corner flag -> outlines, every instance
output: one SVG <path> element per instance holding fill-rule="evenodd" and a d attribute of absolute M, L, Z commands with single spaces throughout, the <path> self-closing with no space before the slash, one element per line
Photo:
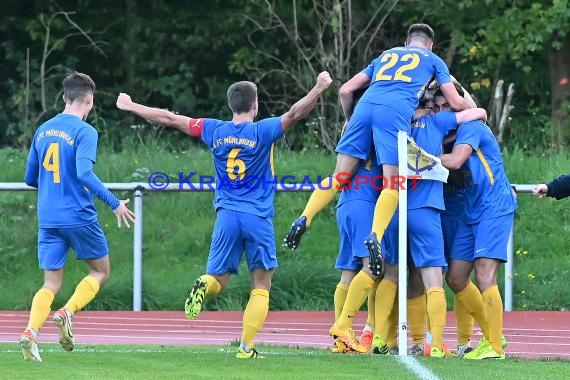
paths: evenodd
<path fill-rule="evenodd" d="M 407 136 L 407 151 L 408 175 L 421 175 L 422 179 L 441 181 L 446 183 L 450 171 L 442 165 L 440 159 L 428 153 L 418 146 L 413 139 Z"/>

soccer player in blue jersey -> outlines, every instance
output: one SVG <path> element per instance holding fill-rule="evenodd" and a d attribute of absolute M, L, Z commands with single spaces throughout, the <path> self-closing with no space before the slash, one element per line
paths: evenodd
<path fill-rule="evenodd" d="M 453 108 L 459 111 L 469 108 L 464 99 L 460 97 L 450 79 L 448 68 L 438 56 L 431 52 L 434 36 L 433 30 L 427 24 L 414 24 L 409 28 L 405 47 L 396 47 L 385 51 L 366 68 L 346 82 L 340 89 L 341 103 L 348 125 L 337 147 L 337 164 L 330 184 L 326 179 L 325 187 L 314 192 L 301 216 L 293 224 L 286 238 L 286 244 L 292 248 L 296 248 L 302 235 L 314 216 L 332 200 L 340 187 L 336 175 L 341 172 L 353 173 L 358 167 L 360 160 L 367 161 L 371 143 L 368 131 L 372 128 L 378 162 L 383 168 L 384 175 L 390 180 L 398 176 L 397 157 L 397 132 L 401 130 L 409 132 L 410 124 L 421 97 L 430 81 L 434 78 L 438 80 L 446 97 Z M 398 191 L 391 182 L 390 186 L 383 190 L 377 202 L 371 236 L 367 241 L 371 263 L 379 269 L 381 268 L 380 241 L 397 205 Z M 353 111 L 355 94 L 364 89 L 366 90 Z"/>
<path fill-rule="evenodd" d="M 75 72 L 63 79 L 63 97 L 65 104 L 64 111 L 41 125 L 34 135 L 28 158 L 25 176 L 26 185 L 38 188 L 38 220 L 39 224 L 38 251 L 39 266 L 44 272 L 44 283 L 33 299 L 27 328 L 19 338 L 24 360 L 41 361 L 37 346 L 38 334 L 50 312 L 53 299 L 62 286 L 65 262 L 69 248 L 73 248 L 77 258 L 86 262 L 90 268 L 89 274 L 77 286 L 74 293 L 63 308 L 56 311 L 53 318 L 59 330 L 59 341 L 65 351 L 71 351 L 74 347 L 72 327 L 72 317 L 92 300 L 109 277 L 110 267 L 107 242 L 97 218 L 97 214 L 92 197 L 96 196 L 115 212 L 119 227 L 123 224 L 130 228 L 129 221 L 134 222 L 134 213 L 126 207 L 128 200 L 119 200 L 103 185 L 93 171 L 93 165 L 96 161 L 97 131 L 84 121 L 93 107 L 95 84 L 88 75 Z"/>
<path fill-rule="evenodd" d="M 446 265 L 444 253 L 440 213 L 444 209 L 443 196 L 443 183 L 439 181 L 419 179 L 415 184 L 408 180 L 408 238 L 414 266 L 420 270 L 426 294 L 427 312 L 429 318 L 432 336 L 432 340 L 430 356 L 440 358 L 445 356 L 442 339 L 446 318 L 446 301 L 443 286 L 443 269 Z M 376 328 L 373 343 L 373 352 L 385 355 L 388 351 L 386 340 L 387 334 L 385 328 L 396 294 L 398 279 L 398 218 L 392 218 L 382 242 L 386 272 L 377 290 L 376 299 Z M 460 123 L 481 119 L 486 120 L 486 110 L 479 108 L 473 108 L 456 113 L 448 112 L 423 116 L 411 124 L 411 135 L 419 146 L 428 153 L 438 156 L 442 153 L 442 142 L 444 137 Z"/>
<path fill-rule="evenodd" d="M 447 276 L 448 283 L 456 294 L 456 298 L 476 320 L 483 331 L 484 337 L 473 351 L 465 354 L 464 358 L 474 360 L 491 358 L 504 359 L 503 347 L 505 343 L 502 333 L 502 320 L 503 306 L 497 283 L 497 274 L 500 264 L 507 261 L 506 252 L 507 244 L 517 206 L 517 202 L 505 172 L 499 146 L 490 128 L 479 120 L 460 125 L 452 152 L 441 156 L 442 162 L 448 168 L 454 170 L 462 168 L 465 173 L 466 204 L 465 209 L 464 224 L 459 225 L 450 258 L 457 261 L 462 261 L 475 270 L 478 288 L 469 279 L 470 270 L 466 273 L 457 273 L 451 266 Z M 445 105 L 445 100 L 440 96 L 436 96 L 434 102 L 440 106 Z"/>
<path fill-rule="evenodd" d="M 369 298 L 369 320 L 360 341 L 356 336 L 352 328 L 353 319 L 372 290 L 374 296 L 378 278 L 371 274 L 368 264 L 368 252 L 362 243 L 368 234 L 371 226 L 375 203 L 383 185 L 381 168 L 377 164 L 372 150 L 370 160 L 362 163 L 352 178 L 342 178 L 341 183 L 347 186 L 341 191 L 337 206 L 337 219 L 340 235 L 340 245 L 339 254 L 336 261 L 336 268 L 341 270 L 341 280 L 336 288 L 334 297 L 335 309 L 335 324 L 329 329 L 329 334 L 337 339 L 336 343 L 337 348 L 341 350 L 346 347 L 355 352 L 364 353 L 368 351 L 372 338 L 372 326 L 374 322 L 374 297 Z"/>
<path fill-rule="evenodd" d="M 465 198 L 464 175 L 461 170 L 454 170 L 449 173 L 448 181 L 444 186 L 444 197 L 445 209 L 441 213 L 441 221 L 444 245 L 444 252 L 448 263 L 448 267 L 453 269 L 453 271 L 460 270 L 464 266 L 468 267 L 467 274 L 471 271 L 471 263 L 452 259 L 451 254 L 458 228 L 463 222 L 465 207 Z M 467 311 L 461 302 L 460 303 L 455 295 L 453 304 L 457 327 L 457 345 L 456 356 L 462 357 L 467 353 L 472 351 L 470 341 L 473 334 L 474 324 L 474 319 Z M 450 138 L 452 141 L 444 146 L 443 153 L 451 153 L 456 131 L 452 131 L 446 139 Z M 453 281 L 454 275 L 446 276 L 446 281 L 450 287 L 454 285 L 449 282 Z"/>
<path fill-rule="evenodd" d="M 205 274 L 196 280 L 185 304 L 186 315 L 190 320 L 198 317 L 205 297 L 219 294 L 226 286 L 231 274 L 236 274 L 244 250 L 252 279 L 252 289 L 248 303 L 244 312 L 242 337 L 236 358 L 243 359 L 260 357 L 254 346 L 254 339 L 262 327 L 267 315 L 269 306 L 269 293 L 273 271 L 277 266 L 277 262 L 272 218 L 274 214 L 274 186 L 270 183 L 264 183 L 263 179 L 273 179 L 271 160 L 272 145 L 298 121 L 304 118 L 313 109 L 321 95 L 329 86 L 332 80 L 326 71 L 318 75 L 316 85 L 283 115 L 254 122 L 258 110 L 257 87 L 253 82 L 236 82 L 227 90 L 228 104 L 234 116 L 231 121 L 211 119 L 197 119 L 175 114 L 165 110 L 147 107 L 133 102 L 127 94 L 120 94 L 117 101 L 117 107 L 158 123 L 174 127 L 191 136 L 201 138 L 212 151 L 216 178 L 216 188 L 214 204 L 217 215 Z"/>

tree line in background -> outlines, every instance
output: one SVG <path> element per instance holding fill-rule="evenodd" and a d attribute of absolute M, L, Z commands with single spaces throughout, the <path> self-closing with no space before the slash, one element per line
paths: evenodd
<path fill-rule="evenodd" d="M 426 22 L 434 28 L 436 35 L 434 51 L 444 59 L 452 72 L 492 115 L 491 123 L 506 143 L 533 150 L 562 146 L 570 141 L 570 83 L 570 7 L 567 0 L 536 1 L 528 0 L 438 0 L 427 2 L 415 0 L 218 0 L 202 1 L 78 0 L 72 1 L 10 0 L 0 4 L 0 146 L 27 147 L 37 126 L 62 109 L 61 79 L 72 70 L 88 73 L 97 82 L 96 103 L 89 120 L 99 130 L 101 143 L 117 150 L 144 139 L 176 146 L 182 144 L 175 134 L 163 135 L 163 130 L 117 110 L 114 105 L 118 91 L 128 92 L 137 101 L 195 117 L 227 118 L 231 116 L 226 104 L 226 88 L 236 80 L 250 80 L 259 84 L 260 116 L 280 114 L 313 85 L 319 71 L 328 70 L 334 78 L 334 85 L 317 108 L 313 118 L 288 135 L 289 146 L 294 149 L 320 147 L 333 150 L 343 122 L 337 94 L 339 86 L 364 67 L 383 50 L 403 43 L 408 26 L 416 22 Z"/>

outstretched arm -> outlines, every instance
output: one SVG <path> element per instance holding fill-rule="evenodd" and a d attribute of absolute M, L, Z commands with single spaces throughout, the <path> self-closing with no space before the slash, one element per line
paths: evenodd
<path fill-rule="evenodd" d="M 547 184 L 541 184 L 536 186 L 532 191 L 533 195 L 538 198 L 546 197 L 552 197 L 558 200 L 565 198 L 570 196 L 570 174 L 566 174 L 568 175 L 563 175 Z"/>
<path fill-rule="evenodd" d="M 190 117 L 175 114 L 169 111 L 164 109 L 148 107 L 138 103 L 133 102 L 128 94 L 124 93 L 120 93 L 117 99 L 116 104 L 117 108 L 133 113 L 153 122 L 178 129 L 187 134 L 192 135 L 189 126 L 191 119 Z"/>
<path fill-rule="evenodd" d="M 315 106 L 322 93 L 329 87 L 332 82 L 329 72 L 324 71 L 319 74 L 317 78 L 317 82 L 313 88 L 301 99 L 294 104 L 281 118 L 281 123 L 283 131 L 286 132 L 298 121 L 306 117 Z"/>

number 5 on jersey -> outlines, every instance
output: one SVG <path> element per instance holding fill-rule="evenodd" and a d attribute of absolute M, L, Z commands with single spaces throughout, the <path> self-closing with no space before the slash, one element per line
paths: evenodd
<path fill-rule="evenodd" d="M 233 148 L 230 152 L 228 156 L 227 163 L 227 171 L 228 177 L 232 180 L 241 180 L 245 177 L 246 163 L 242 160 L 237 158 L 238 153 L 243 149 L 237 148 Z M 237 167 L 237 174 L 235 172 Z"/>
<path fill-rule="evenodd" d="M 54 183 L 60 183 L 60 178 L 59 155 L 59 143 L 51 143 L 49 146 L 43 161 L 43 167 L 48 171 L 53 172 L 53 179 Z"/>

